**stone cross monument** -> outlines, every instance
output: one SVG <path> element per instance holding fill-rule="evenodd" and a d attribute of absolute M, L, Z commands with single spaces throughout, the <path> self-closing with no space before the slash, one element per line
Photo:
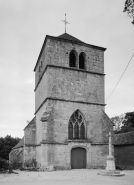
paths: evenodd
<path fill-rule="evenodd" d="M 123 176 L 126 174 L 119 172 L 121 171 L 116 171 L 115 166 L 115 160 L 113 155 L 112 154 L 112 135 L 110 131 L 109 134 L 109 155 L 107 157 L 107 161 L 106 170 L 102 171 L 99 173 L 98 174 L 98 175 L 113 176 Z"/>
<path fill-rule="evenodd" d="M 107 157 L 107 161 L 106 170 L 109 171 L 114 171 L 115 169 L 115 160 L 113 155 L 112 154 L 112 136 L 110 131 L 109 134 L 109 155 Z"/>

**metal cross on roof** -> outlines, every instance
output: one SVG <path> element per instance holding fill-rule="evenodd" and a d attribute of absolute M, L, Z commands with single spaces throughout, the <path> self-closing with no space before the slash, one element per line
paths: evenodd
<path fill-rule="evenodd" d="M 66 32 L 66 24 L 70 24 L 71 23 L 67 22 L 66 17 L 66 12 L 65 14 L 65 20 L 64 21 L 62 20 L 64 22 L 65 26 L 65 34 Z"/>

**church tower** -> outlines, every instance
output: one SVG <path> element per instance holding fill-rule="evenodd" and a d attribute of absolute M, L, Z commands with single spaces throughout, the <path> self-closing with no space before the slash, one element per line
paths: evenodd
<path fill-rule="evenodd" d="M 47 35 L 44 42 L 34 69 L 35 73 L 35 102 L 36 136 L 36 160 L 42 169 L 52 166 L 57 169 L 68 169 L 91 168 L 97 168 L 106 166 L 106 158 L 108 154 L 108 132 L 113 128 L 110 120 L 104 111 L 105 107 L 104 94 L 104 56 L 105 48 L 87 44 L 68 34 L 65 33 L 57 37 Z"/>

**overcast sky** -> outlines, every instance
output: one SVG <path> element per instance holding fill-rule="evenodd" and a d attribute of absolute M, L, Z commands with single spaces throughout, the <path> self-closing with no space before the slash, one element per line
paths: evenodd
<path fill-rule="evenodd" d="M 106 100 L 114 88 L 134 52 L 134 27 L 131 23 L 132 21 L 123 10 L 125 0 L 0 0 L 0 88 L 0 137 L 6 136 L 7 134 L 16 137 L 22 137 L 24 128 L 27 124 L 27 120 L 30 121 L 34 116 L 35 109 L 34 84 L 34 74 L 33 70 L 46 35 L 58 36 L 64 33 L 64 23 L 60 20 L 64 20 L 65 12 L 67 15 L 67 20 L 70 24 L 67 27 L 67 33 L 89 44 L 95 45 L 108 48 L 105 52 L 105 94 Z M 110 117 L 134 110 L 134 58 L 133 58 L 125 74 L 114 92 L 106 103 L 106 113 Z"/>

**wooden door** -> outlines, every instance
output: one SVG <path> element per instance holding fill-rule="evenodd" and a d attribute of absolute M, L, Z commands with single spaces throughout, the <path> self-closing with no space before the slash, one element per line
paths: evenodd
<path fill-rule="evenodd" d="M 82 169 L 86 168 L 86 149 L 78 147 L 79 148 L 76 148 L 72 149 L 71 154 L 71 169 Z"/>

